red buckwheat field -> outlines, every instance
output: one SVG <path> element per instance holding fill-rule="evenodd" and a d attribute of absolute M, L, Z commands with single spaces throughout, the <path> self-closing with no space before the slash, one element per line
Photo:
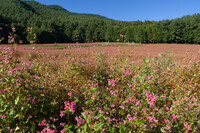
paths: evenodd
<path fill-rule="evenodd" d="M 111 46 L 100 46 L 94 44 L 82 44 L 83 47 L 77 47 L 70 44 L 71 48 L 61 47 L 46 47 L 47 45 L 39 45 L 33 49 L 30 45 L 8 46 L 1 46 L 0 61 L 1 69 L 0 84 L 1 108 L 3 111 L 0 116 L 1 122 L 0 127 L 6 127 L 11 132 L 18 128 L 23 132 L 29 131 L 34 132 L 97 132 L 101 131 L 106 132 L 129 132 L 134 131 L 141 132 L 156 131 L 167 132 L 167 131 L 174 132 L 179 131 L 194 132 L 198 131 L 199 123 L 199 112 L 200 106 L 199 102 L 200 72 L 200 47 L 196 45 L 160 44 L 141 44 L 129 46 L 119 46 L 115 44 Z"/>
<path fill-rule="evenodd" d="M 137 0 L 122 1 L 116 0 L 96 0 L 91 1 L 75 0 L 0 0 L 0 133 L 200 133 L 200 16 L 199 9 L 200 1 L 196 0 L 185 0 L 180 1 L 176 0 L 153 0 L 155 1 L 145 0 L 141 1 Z"/>

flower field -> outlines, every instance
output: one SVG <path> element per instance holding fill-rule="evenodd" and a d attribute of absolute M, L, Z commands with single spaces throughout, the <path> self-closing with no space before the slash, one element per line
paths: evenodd
<path fill-rule="evenodd" d="M 38 133 L 73 133 L 75 132 L 80 133 L 136 133 L 140 132 L 165 133 L 169 132 L 176 133 L 195 133 L 200 132 L 200 100 L 199 96 L 200 90 L 200 47 L 192 45 L 166 45 L 154 45 L 103 47 L 84 47 L 80 48 L 66 49 L 55 47 L 39 47 L 34 50 L 30 47 L 25 46 L 5 47 L 0 47 L 0 132 L 25 133 L 23 132 Z"/>

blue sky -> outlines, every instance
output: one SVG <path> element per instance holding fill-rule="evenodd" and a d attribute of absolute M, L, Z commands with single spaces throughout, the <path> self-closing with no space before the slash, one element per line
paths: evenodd
<path fill-rule="evenodd" d="M 160 21 L 158 20 L 170 19 L 179 18 L 186 15 L 192 15 L 196 13 L 200 13 L 200 0 L 35 0 L 38 2 L 48 5 L 59 5 L 71 12 L 80 13 L 88 13 L 101 15 L 115 20 L 128 21 L 133 21 L 140 20 L 142 21 L 149 20 Z"/>

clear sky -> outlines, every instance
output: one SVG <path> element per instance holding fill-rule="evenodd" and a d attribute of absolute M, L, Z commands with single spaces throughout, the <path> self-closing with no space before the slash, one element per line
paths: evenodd
<path fill-rule="evenodd" d="M 152 20 L 157 21 L 167 19 L 171 19 L 178 18 L 182 17 L 186 15 L 192 15 L 196 13 L 200 13 L 200 0 L 35 0 L 38 2 L 48 5 L 59 5 L 71 12 L 80 13 L 88 13 L 101 15 L 115 20 L 128 21 L 134 21 L 139 20 L 143 21 L 148 20 Z"/>

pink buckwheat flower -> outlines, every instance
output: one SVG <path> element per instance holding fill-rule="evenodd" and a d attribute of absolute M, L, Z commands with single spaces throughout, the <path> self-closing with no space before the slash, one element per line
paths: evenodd
<path fill-rule="evenodd" d="M 45 119 L 40 123 L 37 125 L 42 126 L 47 126 L 49 124 L 47 124 Z"/>
<path fill-rule="evenodd" d="M 75 107 L 73 107 L 77 104 L 75 102 L 71 102 L 71 104 L 69 101 L 65 101 L 64 103 L 65 105 L 64 109 L 67 110 L 69 109 L 71 112 L 75 112 Z"/>
<path fill-rule="evenodd" d="M 170 130 L 171 128 L 171 126 L 167 125 L 165 126 L 167 127 L 163 127 L 167 130 Z"/>
<path fill-rule="evenodd" d="M 72 92 L 70 92 L 69 91 L 68 96 L 72 96 Z"/>
<path fill-rule="evenodd" d="M 12 133 L 14 130 L 15 129 L 8 129 L 8 131 Z"/>
<path fill-rule="evenodd" d="M 47 133 L 55 133 L 56 131 L 57 130 L 53 130 L 48 127 L 47 127 L 45 128 L 44 128 L 42 132 Z"/>
<path fill-rule="evenodd" d="M 115 86 L 117 82 L 115 80 L 111 79 L 107 79 L 109 84 L 112 84 L 110 85 Z"/>
<path fill-rule="evenodd" d="M 65 133 L 69 130 L 65 128 L 61 130 L 61 133 Z"/>
<path fill-rule="evenodd" d="M 0 118 L 6 118 L 6 116 L 5 115 L 1 115 Z"/>
<path fill-rule="evenodd" d="M 191 129 L 191 128 L 187 123 L 186 121 L 184 124 L 184 126 L 187 128 L 186 133 L 188 133 Z"/>
<path fill-rule="evenodd" d="M 78 127 L 83 123 L 85 123 L 85 120 L 78 117 L 75 117 L 76 121 L 77 121 L 77 125 Z"/>
<path fill-rule="evenodd" d="M 65 115 L 64 111 L 60 111 L 60 117 L 63 117 Z"/>
<path fill-rule="evenodd" d="M 153 94 L 147 93 L 146 96 L 147 98 L 146 99 L 150 105 L 150 107 L 152 106 L 156 106 L 154 105 L 158 96 L 155 94 L 151 95 Z"/>
<path fill-rule="evenodd" d="M 129 113 L 127 116 L 128 118 L 132 116 L 130 115 Z"/>
<path fill-rule="evenodd" d="M 0 90 L 0 93 L 3 93 L 10 90 L 11 89 L 2 89 L 4 90 Z"/>
<path fill-rule="evenodd" d="M 131 75 L 131 72 L 128 70 L 122 70 L 124 73 L 124 75 Z"/>
<path fill-rule="evenodd" d="M 165 98 L 167 97 L 163 95 L 159 98 Z"/>
<path fill-rule="evenodd" d="M 59 123 L 61 124 L 59 125 L 64 127 L 66 124 L 67 123 Z"/>
<path fill-rule="evenodd" d="M 14 43 L 15 41 L 14 37 L 13 39 L 12 37 L 10 41 L 8 42 L 10 43 Z"/>
<path fill-rule="evenodd" d="M 13 26 L 12 30 L 15 31 L 16 30 Z"/>
<path fill-rule="evenodd" d="M 132 103 L 132 98 L 130 97 L 125 101 L 128 103 Z"/>
<path fill-rule="evenodd" d="M 171 121 L 167 119 L 164 119 L 165 124 L 171 124 Z"/>
<path fill-rule="evenodd" d="M 141 106 L 143 105 L 139 102 L 141 101 L 137 101 L 135 105 L 137 106 L 137 105 Z"/>
<path fill-rule="evenodd" d="M 177 117 L 177 116 L 173 114 L 172 117 L 175 121 L 176 120 L 180 117 Z"/>
<path fill-rule="evenodd" d="M 113 105 L 110 105 L 110 107 L 115 107 L 114 103 Z"/>

